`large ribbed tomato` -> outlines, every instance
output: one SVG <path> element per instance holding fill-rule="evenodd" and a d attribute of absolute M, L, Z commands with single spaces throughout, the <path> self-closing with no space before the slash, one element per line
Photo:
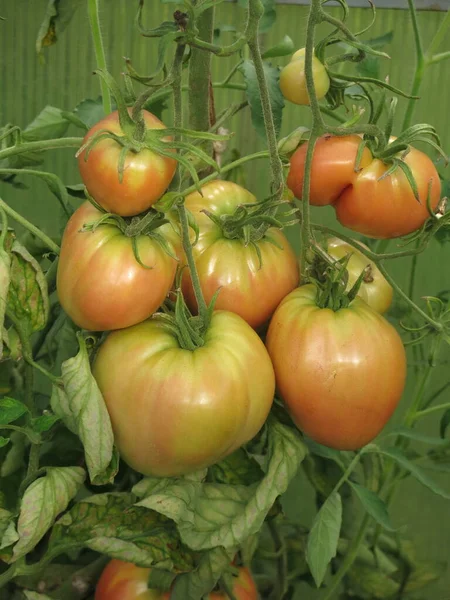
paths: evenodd
<path fill-rule="evenodd" d="M 420 202 L 416 200 L 411 187 L 403 171 L 399 167 L 391 174 L 385 175 L 391 166 L 373 158 L 369 150 L 365 148 L 361 159 L 359 171 L 355 171 L 356 157 L 361 138 L 355 135 L 340 137 L 324 136 L 318 140 L 313 157 L 310 192 L 310 203 L 317 206 L 333 204 L 340 224 L 373 238 L 387 239 L 406 235 L 420 228 L 429 216 L 427 205 L 428 190 L 431 182 L 430 204 L 434 210 L 440 201 L 441 185 L 438 173 L 433 163 L 427 155 L 411 146 L 404 160 L 411 170 L 417 185 Z M 287 184 L 297 198 L 301 198 L 302 192 L 307 143 L 298 148 L 291 158 L 291 164 Z"/>
<path fill-rule="evenodd" d="M 363 253 L 359 251 L 354 247 L 338 238 L 334 237 L 327 240 L 327 251 L 334 259 L 338 260 L 343 258 L 350 254 L 350 258 L 347 264 L 348 280 L 347 291 L 351 288 L 364 270 L 369 267 L 359 289 L 358 295 L 369 304 L 369 306 L 381 314 L 385 313 L 391 305 L 393 297 L 393 289 L 381 273 L 375 264 L 365 257 Z"/>
<path fill-rule="evenodd" d="M 216 304 L 217 309 L 229 310 L 238 314 L 253 327 L 258 327 L 267 321 L 284 296 L 297 286 L 299 279 L 299 271 L 296 257 L 287 239 L 279 229 L 270 228 L 257 243 L 261 254 L 261 262 L 254 246 L 250 244 L 246 245 L 243 239 L 229 239 L 222 229 L 202 211 L 206 210 L 218 217 L 224 219 L 233 214 L 238 206 L 255 203 L 257 199 L 250 192 L 233 182 L 216 180 L 209 183 L 202 187 L 202 193 L 194 192 L 186 197 L 185 206 L 194 216 L 200 228 L 199 240 L 194 247 L 194 256 L 205 300 L 209 303 L 216 292 L 220 288 Z M 183 278 L 183 293 L 190 309 L 196 312 L 197 306 L 189 273 L 186 268 Z"/>
<path fill-rule="evenodd" d="M 217 462 L 254 437 L 265 422 L 272 403 L 275 384 L 272 364 L 263 343 L 250 326 L 236 314 L 224 311 L 215 311 L 204 337 L 204 345 L 192 351 L 182 348 L 172 326 L 157 316 L 134 327 L 111 333 L 101 347 L 94 363 L 93 372 L 105 400 L 111 420 L 117 446 L 124 460 L 138 472 L 159 476 L 173 476 L 194 471 Z"/>
<path fill-rule="evenodd" d="M 334 311 L 328 308 L 319 308 L 316 303 L 316 288 L 312 283 L 298 288 L 289 294 L 281 303 L 270 322 L 266 344 L 274 366 L 278 391 L 297 426 L 306 434 L 319 443 L 339 450 L 356 450 L 371 441 L 382 429 L 390 418 L 400 399 L 405 385 L 406 367 L 406 357 L 402 342 L 394 327 L 360 298 L 356 298 L 348 307 Z"/>
<path fill-rule="evenodd" d="M 134 254 L 132 239 L 126 236 L 114 225 L 100 225 L 93 231 L 82 231 L 83 225 L 97 221 L 103 215 L 87 201 L 73 214 L 64 232 L 58 266 L 57 283 L 58 297 L 65 311 L 78 326 L 90 330 L 100 331 L 127 327 L 143 321 L 155 312 L 163 302 L 174 281 L 177 261 L 167 253 L 156 239 L 148 236 L 139 236 L 136 240 L 139 258 L 143 264 L 152 268 L 146 268 L 138 263 Z"/>
<path fill-rule="evenodd" d="M 124 216 L 130 216 L 138 214 L 146 210 L 151 206 L 161 197 L 168 187 L 174 175 L 176 167 L 176 161 L 144 148 L 138 152 L 128 151 L 125 160 L 123 171 L 123 178 L 120 182 L 118 169 L 122 146 L 113 138 L 102 139 L 91 148 L 87 155 L 85 150 L 78 156 L 78 164 L 82 180 L 91 196 L 106 210 Z M 118 114 L 116 110 L 100 121 L 89 130 L 83 141 L 84 144 L 97 132 L 104 130 L 110 131 L 119 136 L 123 135 L 119 122 Z M 148 111 L 143 111 L 145 124 L 148 129 L 161 129 L 166 127 L 158 118 Z"/>
<path fill-rule="evenodd" d="M 155 590 L 150 590 L 147 585 L 150 572 L 150 568 L 144 568 L 138 567 L 131 563 L 113 559 L 108 564 L 102 573 L 96 588 L 95 600 L 170 600 L 170 592 L 164 593 Z M 240 567 L 238 576 L 234 578 L 233 593 L 236 600 L 257 600 L 258 594 L 256 585 L 248 568 Z M 218 592 L 212 592 L 207 596 L 208 600 L 226 600 L 227 596 Z"/>

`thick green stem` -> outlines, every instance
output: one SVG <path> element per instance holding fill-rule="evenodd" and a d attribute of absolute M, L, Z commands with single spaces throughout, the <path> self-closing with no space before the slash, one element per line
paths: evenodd
<path fill-rule="evenodd" d="M 283 191 L 283 167 L 278 153 L 276 132 L 273 117 L 269 91 L 264 70 L 264 64 L 261 55 L 259 44 L 258 29 L 256 29 L 254 34 L 248 41 L 249 50 L 254 64 L 260 95 L 267 142 L 269 152 L 272 177 L 272 185 L 274 193 L 280 197 Z M 249 0 L 249 20 L 258 22 L 264 13 L 264 7 L 261 0 Z"/>
<path fill-rule="evenodd" d="M 277 569 L 278 581 L 273 590 L 272 597 L 276 600 L 284 597 L 287 591 L 288 583 L 288 559 L 285 542 L 279 532 L 275 521 L 272 519 L 267 522 L 268 527 L 274 544 L 275 551 L 274 553 L 277 558 Z"/>
<path fill-rule="evenodd" d="M 74 137 L 46 140 L 41 140 L 33 142 L 29 142 L 21 143 L 17 145 L 0 150 L 0 161 L 10 157 L 29 152 L 35 152 L 60 148 L 77 148 L 81 147 L 84 138 Z"/>
<path fill-rule="evenodd" d="M 416 65 L 414 78 L 411 90 L 411 96 L 417 96 L 421 86 L 426 66 L 422 44 L 420 30 L 418 25 L 417 14 L 414 2 L 414 0 L 408 0 L 408 4 L 413 26 L 416 54 Z M 410 126 L 416 103 L 415 99 L 410 98 L 408 103 L 403 122 L 402 131 L 406 130 Z"/>
<path fill-rule="evenodd" d="M 18 213 L 11 208 L 7 203 L 0 199 L 0 205 L 7 214 L 11 217 L 17 222 L 28 230 L 41 240 L 46 246 L 56 254 L 59 255 L 60 250 L 59 246 L 52 241 L 49 237 L 34 225 L 27 220 Z"/>
<path fill-rule="evenodd" d="M 88 0 L 88 12 L 90 25 L 95 52 L 97 65 L 98 68 L 106 71 L 107 69 L 106 61 L 102 37 L 100 28 L 99 9 L 99 0 Z M 110 91 L 104 79 L 100 77 L 100 81 L 104 111 L 106 115 L 110 114 L 112 110 Z"/>
<path fill-rule="evenodd" d="M 367 514 L 364 517 L 360 525 L 358 532 L 349 545 L 344 559 L 340 566 L 331 583 L 323 600 L 333 600 L 342 580 L 353 564 L 358 555 L 360 544 L 364 541 L 368 526 L 371 520 L 371 516 Z"/>
<path fill-rule="evenodd" d="M 188 90 L 189 112 L 190 129 L 201 131 L 208 131 L 210 124 L 210 108 L 209 93 L 211 65 L 211 60 L 212 56 L 210 52 L 194 47 L 191 51 L 191 55 L 189 65 Z M 201 14 L 196 23 L 198 30 L 198 38 L 208 43 L 212 42 L 214 23 L 214 7 L 206 10 Z M 198 0 L 193 1 L 194 7 L 198 2 Z"/>
<path fill-rule="evenodd" d="M 0 574 L 0 589 L 1 589 L 11 580 L 15 577 L 16 573 L 17 566 L 16 564 L 12 564 L 4 573 Z"/>
<path fill-rule="evenodd" d="M 208 309 L 201 288 L 200 281 L 194 258 L 192 246 L 189 236 L 189 227 L 187 213 L 184 204 L 178 206 L 178 213 L 181 225 L 182 233 L 182 241 L 184 253 L 185 253 L 195 296 L 198 308 L 198 313 L 204 326 L 207 326 L 208 314 Z"/>

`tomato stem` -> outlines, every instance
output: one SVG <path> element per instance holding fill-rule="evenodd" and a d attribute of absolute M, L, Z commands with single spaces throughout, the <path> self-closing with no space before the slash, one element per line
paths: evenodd
<path fill-rule="evenodd" d="M 45 150 L 69 147 L 79 148 L 82 144 L 84 138 L 74 137 L 65 137 L 67 138 L 62 138 L 47 140 L 42 140 L 31 142 L 20 143 L 10 147 L 0 150 L 0 161 L 10 157 L 30 152 L 37 152 Z"/>
<path fill-rule="evenodd" d="M 269 91 L 264 70 L 264 65 L 260 50 L 258 25 L 254 29 L 253 35 L 248 40 L 248 45 L 255 69 L 260 95 L 267 142 L 269 153 L 269 157 L 272 175 L 272 190 L 275 194 L 276 198 L 281 198 L 284 188 L 282 163 L 278 152 L 277 139 L 273 117 Z M 261 0 L 249 0 L 249 19 L 258 24 L 261 17 L 264 13 L 264 7 Z"/>
<path fill-rule="evenodd" d="M 99 10 L 99 0 L 88 0 L 88 12 L 91 31 L 98 68 L 107 71 L 106 59 L 100 27 Z M 106 83 L 102 78 L 100 84 L 101 88 L 103 107 L 105 115 L 111 114 L 112 110 L 110 92 Z"/>
<path fill-rule="evenodd" d="M 7 203 L 0 198 L 0 207 L 2 207 L 5 212 L 17 222 L 37 237 L 53 252 L 59 256 L 60 250 L 59 246 L 52 241 L 49 237 L 38 228 L 27 220 L 22 216 L 11 208 Z"/>

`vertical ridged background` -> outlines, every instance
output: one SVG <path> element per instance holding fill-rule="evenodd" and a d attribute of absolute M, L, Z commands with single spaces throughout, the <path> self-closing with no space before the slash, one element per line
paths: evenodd
<path fill-rule="evenodd" d="M 35 54 L 35 40 L 48 0 L 0 0 L 0 14 L 7 20 L 0 23 L 0 123 L 10 122 L 25 127 L 47 103 L 70 111 L 84 98 L 96 98 L 99 94 L 99 82 L 92 72 L 96 65 L 91 42 L 86 10 L 81 7 L 57 44 L 45 52 L 45 64 Z M 409 480 L 398 496 L 392 512 L 396 526 L 405 526 L 407 534 L 419 544 L 419 556 L 428 559 L 445 560 L 449 558 L 450 524 L 448 502 Z M 123 56 L 129 57 L 139 72 L 151 72 L 156 62 L 157 42 L 137 35 L 133 23 L 137 2 L 130 0 L 102 0 L 101 16 L 109 69 L 117 78 L 123 69 Z M 379 10 L 376 23 L 365 37 L 369 39 L 391 31 L 395 32 L 393 42 L 384 49 L 394 60 L 383 62 L 383 75 L 388 75 L 392 84 L 408 92 L 413 74 L 415 55 L 410 19 L 407 10 Z M 426 74 L 414 122 L 428 122 L 434 125 L 441 135 L 444 149 L 450 152 L 450 116 L 448 94 L 450 87 L 450 60 L 431 67 Z M 23 178 L 29 186 L 29 190 L 19 191 L 0 183 L 0 196 L 50 234 L 58 235 L 59 219 L 56 202 L 42 182 Z M 428 257 L 420 258 L 417 279 L 417 299 L 422 294 L 432 295 L 445 288 L 450 288 L 449 251 L 434 242 Z M 286 33 L 294 40 L 297 47 L 303 47 L 308 9 L 304 6 L 279 5 L 276 24 L 263 40 L 264 47 L 276 44 Z M 66 184 L 79 181 L 73 150 L 62 150 L 48 154 L 44 167 L 59 174 Z M 262 146 L 251 125 L 249 116 L 247 112 L 234 118 L 231 128 L 237 133 L 231 144 L 245 154 Z M 267 163 L 255 162 L 247 169 L 248 186 L 260 195 L 267 195 L 268 172 Z M 145 23 L 150 27 L 170 18 L 176 5 L 146 0 Z M 231 24 L 242 30 L 245 12 L 234 4 L 226 2 L 217 9 L 218 24 Z M 308 109 L 289 105 L 284 112 L 282 135 L 300 125 L 308 125 Z M 430 40 L 443 16 L 443 12 L 419 12 L 419 20 L 425 44 Z M 432 600 L 449 599 L 450 577 L 445 580 L 426 590 L 420 597 Z M 365 9 L 352 9 L 349 24 L 353 31 L 362 29 L 370 22 L 371 12 Z M 220 90 L 216 92 L 217 110 L 243 98 L 243 91 Z M 222 80 L 233 64 L 234 58 L 213 60 L 213 80 Z M 294 508 L 306 492 L 301 480 L 292 488 L 287 508 Z M 408 258 L 392 267 L 401 285 L 406 285 L 409 262 Z M 431 387 L 435 389 L 448 379 L 448 364 L 444 364 Z M 314 211 L 314 217 L 330 224 L 334 222 L 332 210 Z M 437 434 L 437 420 L 429 418 L 423 429 L 431 434 Z M 298 598 L 308 600 L 314 596 L 306 587 Z M 309 524 L 311 508 L 299 517 L 303 523 Z M 405 405 L 411 401 L 412 389 L 409 385 L 403 401 Z M 448 35 L 439 51 L 450 50 L 450 40 Z M 448 489 L 448 478 L 436 474 L 436 478 Z M 399 100 L 399 116 L 404 112 L 405 100 Z M 166 112 L 163 118 L 170 125 L 170 115 Z M 79 130 L 72 129 L 70 135 L 80 135 Z M 278 64 L 285 64 L 288 59 L 281 59 Z M 289 235 L 294 243 L 294 232 Z"/>

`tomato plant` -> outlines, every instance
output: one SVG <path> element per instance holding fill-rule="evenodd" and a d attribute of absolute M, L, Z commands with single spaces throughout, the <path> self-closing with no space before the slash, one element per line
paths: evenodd
<path fill-rule="evenodd" d="M 305 105 L 309 105 L 310 102 L 306 84 L 305 73 L 305 47 L 294 53 L 289 64 L 284 67 L 280 74 L 280 88 L 285 98 L 294 104 Z M 312 63 L 314 85 L 316 94 L 318 99 L 322 99 L 327 93 L 330 86 L 330 81 L 325 67 L 316 56 L 313 56 Z"/>
<path fill-rule="evenodd" d="M 320 599 L 440 597 L 447 592 L 442 555 L 432 549 L 445 545 L 446 521 L 437 510 L 442 543 L 430 544 L 429 531 L 416 531 L 414 544 L 397 518 L 416 523 L 415 505 L 396 493 L 409 476 L 443 500 L 450 498 L 444 471 L 449 461 L 450 404 L 446 402 L 450 309 L 444 250 L 450 228 L 445 164 L 436 155 L 448 156 L 448 135 L 412 118 L 420 97 L 443 95 L 432 82 L 444 80 L 444 70 L 425 81 L 423 74 L 450 56 L 439 48 L 450 26 L 446 15 L 426 48 L 413 0 L 407 2 L 416 50 L 413 84 L 406 90 L 412 53 L 397 10 L 390 33 L 369 31 L 380 15 L 361 8 L 365 30 L 355 32 L 347 0 L 332 11 L 324 0 L 311 0 L 307 8 L 263 0 L 229 3 L 225 25 L 214 0 L 188 2 L 158 25 L 156 3 L 118 1 L 110 12 L 105 1 L 49 2 L 41 26 L 31 33 L 41 3 L 30 3 L 28 20 L 12 1 L 3 5 L 0 22 L 6 54 L 20 33 L 26 61 L 29 43 L 50 56 L 37 70 L 6 59 L 3 80 L 5 121 L 0 133 L 0 597 L 31 600 L 193 600 Z M 295 43 L 285 32 L 278 11 L 301 23 Z M 400 30 L 405 39 L 403 58 L 391 43 Z M 50 59 L 73 26 L 60 60 Z M 22 129 L 34 106 L 45 107 Z M 434 101 L 433 122 L 445 115 Z M 310 207 L 333 206 L 328 213 Z"/>
<path fill-rule="evenodd" d="M 328 308 L 320 308 L 316 303 L 316 286 L 309 284 L 296 289 L 283 300 L 270 322 L 266 343 L 275 369 L 277 388 L 297 426 L 310 437 L 321 444 L 342 450 L 355 450 L 370 442 L 383 428 L 397 406 L 404 389 L 406 372 L 406 357 L 401 339 L 393 326 L 357 297 L 348 307 L 334 311 Z"/>
<path fill-rule="evenodd" d="M 338 219 L 341 224 L 355 231 L 374 238 L 392 238 L 406 235 L 419 229 L 430 216 L 428 206 L 428 195 L 430 187 L 430 208 L 435 211 L 440 199 L 441 187 L 439 176 L 433 163 L 427 155 L 412 147 L 402 160 L 411 171 L 417 186 L 418 199 L 416 199 L 411 185 L 402 169 L 398 166 L 394 172 L 390 172 L 391 165 L 372 157 L 368 147 L 364 148 L 358 167 L 356 163 L 358 150 L 362 140 L 356 135 L 338 137 L 324 136 L 317 141 L 311 171 L 310 203 L 316 206 L 333 205 Z M 289 187 L 298 198 L 302 197 L 305 163 L 308 144 L 299 147 L 292 156 L 287 183 Z M 328 178 L 322 177 L 325 171 Z"/>
<path fill-rule="evenodd" d="M 117 446 L 127 463 L 141 473 L 167 477 L 191 472 L 209 465 L 223 458 L 254 437 L 262 427 L 272 404 L 274 385 L 273 368 L 263 344 L 254 331 L 237 315 L 224 311 L 216 311 L 213 315 L 202 346 L 191 352 L 183 348 L 170 326 L 157 319 L 150 320 L 125 330 L 111 333 L 97 355 L 93 371 L 103 395 L 111 419 Z M 251 366 L 258 364 L 258 378 L 251 375 Z"/>
<path fill-rule="evenodd" d="M 333 259 L 339 260 L 349 255 L 351 256 L 347 264 L 348 279 L 347 290 L 351 289 L 363 271 L 366 270 L 366 272 L 359 289 L 358 295 L 373 309 L 382 314 L 386 312 L 391 305 L 393 297 L 393 289 L 380 272 L 376 265 L 368 260 L 360 251 L 339 239 L 335 237 L 327 239 L 327 251 Z"/>
<path fill-rule="evenodd" d="M 99 205 L 107 211 L 124 216 L 131 216 L 141 213 L 150 207 L 163 195 L 170 183 L 175 173 L 176 161 L 165 156 L 161 156 L 149 149 L 143 148 L 137 151 L 127 150 L 124 159 L 122 178 L 117 170 L 124 147 L 114 139 L 108 138 L 97 141 L 92 147 L 85 150 L 78 156 L 78 165 L 82 179 L 89 193 Z M 114 111 L 91 128 L 83 141 L 84 145 L 100 132 L 108 131 L 120 137 L 122 132 L 117 111 Z M 161 129 L 165 127 L 163 123 L 149 111 L 143 111 L 145 126 L 150 129 Z"/>
<path fill-rule="evenodd" d="M 156 590 L 148 589 L 147 583 L 151 569 L 138 567 L 133 564 L 118 560 L 113 560 L 108 563 L 99 580 L 96 589 L 95 600 L 170 600 L 170 592 L 163 593 Z M 258 596 L 256 586 L 248 568 L 240 567 L 237 575 L 234 579 L 232 591 L 236 600 L 257 600 Z M 228 596 L 219 592 L 214 592 L 207 595 L 208 600 L 225 600 Z"/>
<path fill-rule="evenodd" d="M 273 227 L 269 228 L 261 239 L 251 243 L 239 237 L 239 233 L 229 232 L 226 228 L 237 208 L 256 202 L 256 198 L 248 191 L 232 182 L 226 181 L 214 181 L 205 185 L 200 192 L 195 192 L 187 196 L 185 202 L 186 208 L 194 215 L 199 227 L 199 238 L 194 248 L 194 255 L 203 294 L 206 302 L 210 302 L 216 292 L 220 290 L 215 306 L 219 309 L 228 310 L 237 313 L 253 327 L 259 327 L 267 321 L 283 297 L 297 286 L 299 278 L 297 259 L 287 239 L 281 231 Z M 189 271 L 185 270 L 183 281 L 183 293 L 191 310 L 197 310 L 196 300 Z M 208 214 L 216 218 L 211 220 Z"/>
<path fill-rule="evenodd" d="M 64 233 L 58 267 L 57 286 L 59 299 L 66 312 L 78 326 L 89 330 L 100 331 L 123 328 L 139 323 L 155 312 L 163 302 L 173 283 L 177 263 L 156 238 L 140 235 L 134 240 L 137 247 L 133 248 L 133 239 L 127 236 L 114 224 L 101 224 L 89 231 L 83 230 L 84 225 L 94 224 L 103 215 L 87 201 L 72 216 Z"/>

